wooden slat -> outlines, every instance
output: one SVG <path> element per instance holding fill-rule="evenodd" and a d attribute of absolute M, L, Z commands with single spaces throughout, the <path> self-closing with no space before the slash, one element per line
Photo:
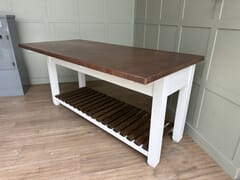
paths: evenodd
<path fill-rule="evenodd" d="M 89 94 L 90 95 L 84 97 L 80 99 L 78 99 L 75 101 L 74 101 L 71 103 L 69 103 L 75 107 L 81 107 L 81 105 L 83 105 L 92 101 L 90 100 L 95 97 L 99 97 L 102 95 L 100 94 L 96 94 L 93 93 Z"/>
<path fill-rule="evenodd" d="M 95 104 L 95 103 L 100 101 L 101 102 L 105 96 L 101 94 L 97 95 L 96 93 L 96 95 L 91 98 L 90 98 L 87 100 L 83 102 L 79 102 L 76 106 L 77 106 L 83 111 L 88 108 L 90 108 L 88 107 Z"/>
<path fill-rule="evenodd" d="M 128 141 L 133 141 L 136 145 L 141 146 L 146 150 L 148 149 L 149 130 L 150 126 L 150 120 L 151 114 L 147 112 L 128 104 L 106 95 L 102 93 L 96 91 L 89 88 L 81 88 L 81 89 L 56 96 L 58 98 L 81 111 L 81 112 L 85 113 L 108 127 L 108 128 L 112 129 L 116 132 L 119 132 L 122 136 L 127 137 Z M 169 132 L 170 123 L 165 124 Z"/>
<path fill-rule="evenodd" d="M 77 89 L 77 90 L 65 92 L 66 93 L 58 95 L 55 97 L 60 98 L 65 98 L 69 96 L 72 96 L 70 95 L 77 93 L 75 94 L 79 94 L 79 89 Z M 85 87 L 81 89 L 83 90 L 81 91 L 88 90 L 90 89 Z"/>
<path fill-rule="evenodd" d="M 143 149 L 148 150 L 148 146 L 149 140 L 150 139 L 146 138 L 143 143 Z"/>
<path fill-rule="evenodd" d="M 85 107 L 82 109 L 82 111 L 88 113 L 88 114 L 92 111 L 90 110 L 95 110 L 93 109 L 100 107 L 108 102 L 112 101 L 106 96 L 104 96 L 96 100 L 91 103 L 87 104 L 89 105 Z"/>
<path fill-rule="evenodd" d="M 133 123 L 131 124 L 126 126 L 125 124 L 124 130 L 123 128 L 120 133 L 120 134 L 124 136 L 125 136 L 130 133 L 134 130 L 139 126 L 144 123 L 145 123 L 146 119 L 148 119 L 149 114 L 147 114 L 143 112 L 141 113 L 140 113 L 132 118 L 133 120 L 132 119 Z"/>
<path fill-rule="evenodd" d="M 114 131 L 119 132 L 115 129 L 120 126 L 123 122 L 128 121 L 128 119 L 135 115 L 138 111 L 136 108 L 135 109 L 131 109 L 131 111 L 130 111 L 126 114 L 118 118 L 117 121 L 112 122 L 107 125 L 111 128 L 113 128 Z"/>
<path fill-rule="evenodd" d="M 123 110 L 126 106 L 126 104 L 122 103 L 123 104 L 119 104 L 119 106 L 115 108 L 110 111 L 107 111 L 109 112 L 102 114 L 104 115 L 99 116 L 98 119 L 104 124 L 106 124 L 104 120 L 107 118 L 111 118 L 112 114 L 113 116 L 114 114 L 119 112 Z"/>
<path fill-rule="evenodd" d="M 104 124 L 108 125 L 112 122 L 116 122 L 118 118 L 122 116 L 130 111 L 130 109 L 127 105 L 125 108 L 120 111 L 118 111 L 118 112 L 114 114 L 109 117 L 106 118 L 102 120 Z"/>
<path fill-rule="evenodd" d="M 127 136 L 127 133 L 123 131 L 126 131 L 127 128 L 133 126 L 133 125 L 135 126 L 136 121 L 142 117 L 143 115 L 144 117 L 144 113 L 143 112 L 139 112 L 141 113 L 138 113 L 133 116 L 124 122 L 123 122 L 117 126 L 116 125 L 115 131 L 119 132 L 122 136 Z"/>
<path fill-rule="evenodd" d="M 116 104 L 118 102 L 114 101 L 110 100 L 111 101 L 106 101 L 105 104 L 94 109 L 89 111 L 89 114 L 94 117 L 95 114 L 107 108 Z"/>
<path fill-rule="evenodd" d="M 61 98 L 61 99 L 70 104 L 76 103 L 77 101 L 81 100 L 85 97 L 91 96 L 89 95 L 93 92 L 89 91 L 87 91 L 83 92 L 79 91 L 78 94 L 73 94 L 71 98 L 71 96 L 69 96 L 65 98 Z"/>
<path fill-rule="evenodd" d="M 131 127 L 131 126 L 127 129 L 126 130 L 127 138 L 132 141 L 133 140 L 137 138 L 143 134 L 147 131 L 149 131 L 150 123 L 150 116 L 148 113 L 147 115 L 140 119 L 138 124 L 134 124 L 136 125 Z"/>
<path fill-rule="evenodd" d="M 87 90 L 81 91 L 76 92 L 72 94 L 71 94 L 64 98 L 65 100 L 65 101 L 69 102 L 76 101 L 76 100 L 81 98 L 85 96 L 87 96 L 91 93 L 93 92 L 91 91 L 90 90 L 85 88 Z"/>
<path fill-rule="evenodd" d="M 118 107 L 124 104 L 125 103 L 118 104 L 120 103 L 115 103 L 115 104 L 104 109 L 100 111 L 95 113 L 94 115 L 93 113 L 93 117 L 98 120 L 100 120 L 97 118 L 105 114 L 106 113 L 111 112 L 109 111 L 113 110 Z"/>
<path fill-rule="evenodd" d="M 143 144 L 145 139 L 149 139 L 149 136 L 148 131 L 145 131 L 144 134 L 143 134 L 135 139 L 134 143 L 140 146 L 141 145 Z"/>

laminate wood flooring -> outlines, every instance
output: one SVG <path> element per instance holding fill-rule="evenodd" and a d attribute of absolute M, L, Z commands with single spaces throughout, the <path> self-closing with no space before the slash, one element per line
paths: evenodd
<path fill-rule="evenodd" d="M 52 105 L 49 85 L 32 86 L 26 96 L 20 97 L 0 97 L 0 180 L 29 180 L 35 179 L 48 180 L 56 179 L 59 180 L 99 180 L 103 179 L 116 180 L 182 180 L 186 179 L 203 180 L 209 179 L 224 180 L 232 179 L 186 134 L 179 144 L 174 143 L 169 136 L 164 136 L 164 141 L 161 162 L 157 168 L 153 169 L 147 165 L 145 157 L 121 142 L 65 108 L 61 106 L 56 106 Z M 89 82 L 88 86 L 135 105 L 149 111 L 151 107 L 151 98 L 124 89 L 101 81 Z M 72 90 L 77 84 L 62 84 L 61 89 L 64 91 Z"/>

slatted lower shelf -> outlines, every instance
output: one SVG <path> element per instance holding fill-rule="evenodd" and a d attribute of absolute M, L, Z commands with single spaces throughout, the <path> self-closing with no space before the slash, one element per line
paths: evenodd
<path fill-rule="evenodd" d="M 147 155 L 149 135 L 150 124 L 150 120 L 151 114 L 145 111 L 120 101 L 114 98 L 101 93 L 89 88 L 85 87 L 74 91 L 65 93 L 60 95 L 56 96 L 56 100 L 66 107 L 103 129 L 127 144 L 145 155 Z"/>

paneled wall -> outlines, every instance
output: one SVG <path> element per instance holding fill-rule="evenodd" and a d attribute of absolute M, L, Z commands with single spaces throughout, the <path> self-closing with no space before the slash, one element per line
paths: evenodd
<path fill-rule="evenodd" d="M 240 169 L 240 69 L 240 0 L 136 0 L 135 9 L 135 19 L 134 42 L 136 46 L 148 48 L 197 54 L 205 56 L 205 62 L 197 66 L 188 115 L 187 120 L 187 131 L 220 165 L 234 177 L 237 177 L 237 168 Z M 176 102 L 176 95 L 175 98 L 171 98 L 170 103 L 173 106 Z"/>
<path fill-rule="evenodd" d="M 15 14 L 17 18 L 17 24 L 21 42 L 31 42 L 53 40 L 78 39 L 80 38 L 90 40 L 107 42 L 117 44 L 132 45 L 133 39 L 134 7 L 134 0 L 0 0 L 0 14 Z M 48 77 L 46 65 L 46 57 L 30 52 L 24 51 L 24 55 L 30 75 L 31 83 L 36 84 L 48 82 Z M 59 68 L 60 81 L 71 81 L 76 80 L 77 76 L 74 72 L 61 68 Z"/>

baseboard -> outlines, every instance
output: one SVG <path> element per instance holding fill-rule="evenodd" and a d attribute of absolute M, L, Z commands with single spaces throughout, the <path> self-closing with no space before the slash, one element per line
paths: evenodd
<path fill-rule="evenodd" d="M 235 180 L 240 180 L 240 168 L 238 168 L 236 174 L 235 178 L 237 179 Z"/>
<path fill-rule="evenodd" d="M 213 158 L 233 179 L 240 179 L 240 174 L 238 169 L 234 165 L 232 161 L 228 159 L 225 155 L 209 143 L 199 132 L 188 123 L 186 123 L 186 133 L 193 138 L 194 141 L 198 144 L 199 144 L 201 148 L 203 148 L 205 152 L 209 154 L 209 156 Z"/>

